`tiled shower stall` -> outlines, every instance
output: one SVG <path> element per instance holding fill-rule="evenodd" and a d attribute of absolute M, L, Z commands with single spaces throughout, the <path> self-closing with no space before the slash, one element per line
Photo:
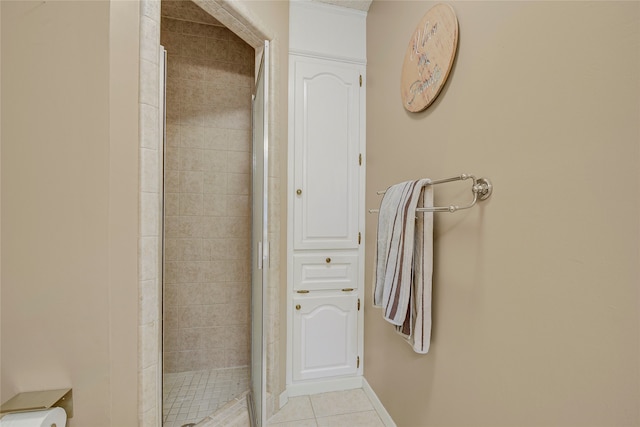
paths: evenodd
<path fill-rule="evenodd" d="M 164 373 L 244 366 L 249 364 L 250 304 L 250 254 L 251 130 L 251 96 L 253 79 L 254 55 L 253 49 L 224 27 L 162 17 L 161 42 L 167 52 L 167 99 L 165 171 L 164 352 Z"/>
<path fill-rule="evenodd" d="M 230 400 L 248 389 L 250 354 L 251 188 L 252 142 L 251 99 L 254 71 L 254 49 L 191 2 L 170 2 L 162 2 L 161 42 L 167 53 L 166 94 L 166 139 L 164 155 L 164 225 L 163 354 L 164 358 L 163 405 L 163 421 L 165 427 L 200 421 Z"/>
<path fill-rule="evenodd" d="M 139 118 L 140 128 L 140 185 L 139 190 L 140 206 L 139 286 L 140 298 L 139 337 L 140 341 L 139 352 L 139 403 L 140 425 L 145 426 L 158 426 L 161 422 L 163 409 L 162 394 L 163 359 L 159 352 L 162 348 L 162 310 L 163 302 L 169 304 L 172 300 L 185 308 L 182 312 L 183 318 L 179 317 L 181 313 L 178 308 L 173 309 L 175 315 L 174 320 L 168 319 L 169 325 L 173 322 L 173 336 L 167 337 L 174 342 L 165 343 L 171 349 L 163 349 L 175 353 L 169 356 L 167 361 L 170 369 L 178 368 L 180 360 L 186 361 L 186 365 L 191 367 L 204 366 L 210 363 L 203 356 L 209 349 L 218 348 L 213 353 L 218 355 L 213 358 L 215 366 L 227 363 L 232 352 L 243 353 L 238 347 L 232 347 L 226 338 L 242 342 L 243 338 L 236 335 L 232 337 L 223 332 L 217 338 L 215 333 L 204 338 L 196 333 L 199 328 L 208 328 L 209 316 L 220 316 L 220 311 L 215 314 L 208 314 L 203 317 L 194 316 L 188 307 L 188 299 L 195 299 L 193 291 L 196 287 L 204 287 L 204 284 L 223 283 L 222 290 L 208 289 L 213 294 L 201 294 L 198 298 L 201 306 L 217 304 L 211 298 L 215 292 L 220 292 L 230 303 L 234 298 L 239 305 L 239 299 L 249 297 L 247 293 L 244 297 L 237 293 L 240 288 L 231 288 L 231 283 L 241 283 L 241 279 L 230 279 L 230 276 L 213 276 L 229 274 L 231 270 L 216 271 L 214 266 L 222 263 L 211 260 L 193 261 L 175 259 L 175 267 L 183 270 L 198 279 L 194 282 L 186 282 L 195 285 L 178 289 L 179 283 L 167 284 L 175 287 L 169 290 L 166 296 L 160 290 L 163 265 L 161 258 L 162 248 L 161 211 L 162 189 L 159 183 L 163 180 L 163 148 L 158 129 L 159 124 L 158 115 L 162 105 L 159 87 L 158 74 L 160 63 L 158 52 L 161 28 L 170 32 L 182 34 L 178 39 L 196 40 L 187 36 L 205 37 L 204 48 L 207 52 L 207 38 L 216 39 L 217 36 L 204 34 L 189 34 L 187 33 L 202 30 L 212 31 L 196 24 L 199 29 L 187 29 L 185 34 L 184 24 L 176 24 L 171 32 L 172 23 L 166 20 L 161 24 L 161 2 L 157 0 L 140 0 L 140 114 Z M 271 102 L 268 108 L 269 138 L 269 192 L 268 209 L 270 221 L 268 229 L 272 258 L 265 290 L 265 296 L 267 303 L 267 310 L 264 315 L 266 330 L 266 391 L 267 415 L 272 414 L 277 406 L 278 397 L 283 390 L 279 375 L 279 298 L 280 272 L 279 264 L 280 238 L 280 189 L 278 135 L 276 123 L 280 123 L 279 113 L 276 107 L 279 102 L 280 92 L 272 79 L 268 85 Z M 252 65 L 246 79 L 253 82 L 255 70 L 253 66 L 254 55 L 260 53 L 265 40 L 271 40 L 270 49 L 274 58 L 269 68 L 273 71 L 271 75 L 276 75 L 280 67 L 279 59 L 280 44 L 277 39 L 274 40 L 272 32 L 261 24 L 261 19 L 255 16 L 240 3 L 233 3 L 216 0 L 192 0 L 209 15 L 214 17 L 227 28 L 229 33 L 220 28 L 212 30 L 226 34 L 230 46 L 232 38 L 236 43 L 241 40 L 232 34 L 241 35 L 242 40 L 248 42 L 246 54 L 251 56 Z M 204 139 L 202 148 L 187 146 L 192 142 L 181 129 L 169 131 L 167 137 L 173 140 L 167 148 L 170 152 L 174 148 L 178 148 L 177 165 L 186 167 L 177 169 L 177 182 L 175 173 L 168 173 L 175 180 L 167 185 L 176 185 L 180 188 L 180 171 L 185 172 L 183 182 L 188 194 L 183 197 L 185 204 L 182 209 L 185 215 L 180 214 L 180 192 L 174 192 L 169 201 L 168 209 L 181 216 L 190 217 L 196 215 L 187 215 L 193 209 L 198 209 L 200 191 L 195 191 L 199 185 L 198 172 L 202 173 L 202 210 L 209 209 L 204 205 L 216 197 L 220 203 L 225 198 L 228 206 L 228 198 L 217 196 L 244 196 L 244 194 L 229 194 L 207 195 L 205 188 L 205 179 L 211 179 L 204 170 L 198 171 L 198 164 L 189 166 L 190 149 L 201 150 L 200 154 L 210 156 L 205 150 L 223 151 L 212 146 L 206 147 Z M 194 122 L 185 123 L 186 126 L 197 127 L 208 108 L 197 107 L 198 103 L 190 110 L 188 105 L 191 100 L 188 96 L 181 95 L 185 105 L 184 109 L 175 110 L 176 105 L 169 105 L 168 117 L 168 125 L 177 112 L 181 115 L 183 111 L 193 113 Z M 204 220 L 198 221 L 191 218 L 176 225 L 179 233 L 194 233 L 192 227 L 200 228 L 205 233 L 221 232 L 207 227 L 217 227 Z M 185 243 L 190 238 L 173 236 L 177 239 L 185 239 L 182 243 L 182 247 L 167 248 L 169 255 L 176 258 L 185 257 L 193 248 Z M 167 373 L 178 377 L 169 379 L 171 383 L 175 385 L 190 375 L 194 378 L 198 377 L 201 383 L 206 375 L 201 371 L 187 371 L 180 373 Z M 189 59 L 184 66 L 178 66 L 178 70 L 167 70 L 171 73 L 185 69 L 200 75 L 200 71 L 204 72 L 205 80 L 212 75 L 201 68 L 202 62 L 196 61 L 196 67 L 189 66 Z M 205 256 L 204 252 L 211 254 L 215 248 L 204 246 L 214 243 L 201 241 L 195 244 L 196 253 L 202 248 L 201 256 Z M 204 263 L 211 264 L 202 272 L 195 273 L 193 269 L 194 263 Z M 237 146 L 228 150 L 227 156 L 241 156 Z M 206 129 L 215 128 L 208 122 L 203 128 L 205 132 L 214 132 Z M 227 169 L 228 173 L 242 174 L 239 169 Z M 191 19 L 180 19 L 183 21 L 194 22 L 198 24 L 208 24 Z M 225 311 L 230 316 L 236 316 L 238 320 L 241 314 Z M 196 52 L 202 53 L 202 42 L 194 44 L 200 48 Z M 181 338 L 180 323 L 186 328 Z M 221 264 L 235 264 L 230 258 Z M 222 126 L 222 129 L 242 130 L 237 128 Z M 239 368 L 223 368 L 237 373 Z M 196 343 L 194 347 L 186 345 L 190 340 Z M 205 59 L 211 63 L 215 62 L 216 57 Z M 183 77 L 184 80 L 199 80 L 193 77 Z M 182 117 L 178 116 L 179 126 L 183 126 Z M 232 61 L 216 61 L 228 65 Z M 194 95 L 197 101 L 198 95 L 192 91 L 189 96 Z M 232 220 L 228 219 L 223 224 L 229 225 Z M 207 90 L 205 84 L 197 88 Z M 225 72 L 223 72 L 223 77 L 231 77 Z M 163 41 L 170 47 L 171 41 Z M 189 55 L 181 55 L 187 58 L 194 58 Z M 211 369 L 207 378 L 212 378 Z M 185 0 L 178 3 L 192 3 Z M 184 150 L 186 157 L 180 157 Z M 224 257 L 231 257 L 226 251 Z M 248 115 L 240 120 L 248 120 Z M 213 209 L 222 208 L 220 204 Z M 247 348 L 246 362 L 249 357 Z M 223 67 L 220 71 L 229 71 Z M 184 347 L 176 346 L 185 343 Z M 187 129 L 187 132 L 191 131 L 196 129 Z M 177 210 L 175 203 L 177 197 Z M 248 317 L 245 326 L 249 322 Z M 215 42 L 211 41 L 210 46 Z M 194 184 L 194 174 L 196 179 Z"/>

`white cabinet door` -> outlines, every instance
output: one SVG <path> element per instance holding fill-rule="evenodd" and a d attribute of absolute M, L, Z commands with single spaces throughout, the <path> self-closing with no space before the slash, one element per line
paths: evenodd
<path fill-rule="evenodd" d="M 329 296 L 307 296 L 294 298 L 293 341 L 293 377 L 294 381 L 356 374 L 359 364 L 357 350 L 357 310 L 358 299 L 356 295 L 333 295 Z"/>
<path fill-rule="evenodd" d="M 358 247 L 359 166 L 361 126 L 363 122 L 361 114 L 364 94 L 360 85 L 361 67 L 353 64 L 302 57 L 292 57 L 293 96 L 294 180 L 294 249 L 345 249 Z"/>

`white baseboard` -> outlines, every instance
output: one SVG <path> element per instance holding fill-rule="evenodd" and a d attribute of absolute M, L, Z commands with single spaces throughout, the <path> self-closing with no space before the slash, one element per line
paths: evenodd
<path fill-rule="evenodd" d="M 374 408 L 377 412 L 382 421 L 386 427 L 396 427 L 395 423 L 388 412 L 387 412 L 382 403 L 377 396 L 372 388 L 363 376 L 362 381 L 362 387 L 365 393 L 371 401 Z"/>
<path fill-rule="evenodd" d="M 307 383 L 296 383 L 287 385 L 286 394 L 287 392 L 287 399 L 290 397 L 309 395 L 321 393 L 362 388 L 363 384 L 363 376 L 362 376 L 328 380 L 315 381 Z M 282 394 L 281 396 L 281 403 L 282 401 Z"/>

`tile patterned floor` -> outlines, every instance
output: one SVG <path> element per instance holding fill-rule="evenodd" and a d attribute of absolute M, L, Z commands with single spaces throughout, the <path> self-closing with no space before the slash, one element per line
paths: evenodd
<path fill-rule="evenodd" d="M 309 396 L 303 396 L 290 398 L 287 404 L 269 420 L 268 427 L 384 427 L 384 424 L 363 389 L 350 390 L 318 394 Z"/>
<path fill-rule="evenodd" d="M 189 423 L 196 423 L 213 414 L 216 410 L 243 393 L 249 388 L 249 371 L 248 367 L 233 368 L 175 373 L 165 373 L 163 380 L 163 427 L 180 427 Z"/>

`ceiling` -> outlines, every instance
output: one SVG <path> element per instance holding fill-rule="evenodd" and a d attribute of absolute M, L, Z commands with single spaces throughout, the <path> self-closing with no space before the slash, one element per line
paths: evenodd
<path fill-rule="evenodd" d="M 211 25 L 224 26 L 218 21 L 190 0 L 161 0 L 161 14 L 166 17 L 194 22 L 202 23 Z M 368 11 L 371 4 L 372 0 L 311 0 L 318 2 L 364 11 Z"/>
<path fill-rule="evenodd" d="M 330 4 L 339 6 L 363 11 L 368 11 L 371 4 L 373 0 L 312 0 L 318 2 Z"/>

